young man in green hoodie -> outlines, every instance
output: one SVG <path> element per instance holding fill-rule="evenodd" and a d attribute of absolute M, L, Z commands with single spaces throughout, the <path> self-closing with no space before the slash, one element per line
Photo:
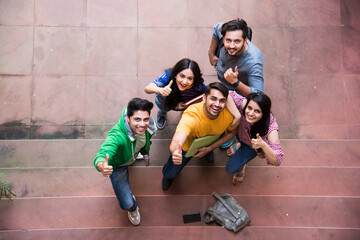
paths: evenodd
<path fill-rule="evenodd" d="M 119 122 L 110 131 L 95 157 L 94 162 L 94 167 L 106 177 L 109 176 L 115 193 L 121 208 L 128 211 L 128 218 L 133 225 L 137 225 L 140 224 L 140 215 L 138 206 L 130 188 L 129 179 L 128 166 L 134 163 L 138 154 L 140 153 L 144 155 L 149 154 L 150 144 L 150 139 L 157 129 L 155 122 L 150 114 L 153 104 L 147 100 L 138 98 L 133 98 L 123 110 Z"/>

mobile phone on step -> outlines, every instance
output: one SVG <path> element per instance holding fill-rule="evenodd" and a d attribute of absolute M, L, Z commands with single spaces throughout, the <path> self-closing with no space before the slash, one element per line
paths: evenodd
<path fill-rule="evenodd" d="M 190 214 L 184 214 L 183 217 L 183 222 L 186 223 L 199 222 L 201 221 L 201 217 L 200 213 L 192 213 Z"/>

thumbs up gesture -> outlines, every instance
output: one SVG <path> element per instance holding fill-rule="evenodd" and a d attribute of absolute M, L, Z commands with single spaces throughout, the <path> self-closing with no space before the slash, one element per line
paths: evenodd
<path fill-rule="evenodd" d="M 177 149 L 174 150 L 172 154 L 172 160 L 175 165 L 181 165 L 182 163 L 182 145 L 179 144 Z"/>
<path fill-rule="evenodd" d="M 234 71 L 230 68 L 225 71 L 224 76 L 225 80 L 231 84 L 235 84 L 237 82 L 239 73 L 238 71 L 238 67 L 236 65 Z"/>
<path fill-rule="evenodd" d="M 167 97 L 172 92 L 171 85 L 173 84 L 173 80 L 172 79 L 169 83 L 169 84 L 162 88 L 159 88 L 159 94 L 160 94 L 165 97 Z"/>
<path fill-rule="evenodd" d="M 113 167 L 110 165 L 108 165 L 109 156 L 110 155 L 106 154 L 106 159 L 105 157 L 104 162 L 99 162 L 98 165 L 98 169 L 103 173 L 101 174 L 105 177 L 111 175 L 113 171 Z"/>
<path fill-rule="evenodd" d="M 256 138 L 251 139 L 252 147 L 255 149 L 260 149 L 262 148 L 264 143 L 265 143 L 260 136 L 258 132 L 256 135 Z"/>

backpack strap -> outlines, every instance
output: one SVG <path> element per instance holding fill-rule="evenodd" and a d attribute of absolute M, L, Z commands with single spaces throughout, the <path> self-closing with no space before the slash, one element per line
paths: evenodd
<path fill-rule="evenodd" d="M 215 192 L 213 192 L 212 195 L 219 200 L 232 215 L 236 218 L 240 217 L 239 216 L 239 214 L 232 209 L 226 202 L 222 197 Z"/>
<path fill-rule="evenodd" d="M 211 208 L 207 210 L 206 213 L 210 215 L 213 219 L 213 220 L 217 221 L 216 220 L 226 219 L 229 220 L 234 223 L 237 221 L 237 218 L 233 217 L 234 216 L 227 214 L 229 215 L 226 215 L 221 212 L 214 210 L 216 209 Z"/>

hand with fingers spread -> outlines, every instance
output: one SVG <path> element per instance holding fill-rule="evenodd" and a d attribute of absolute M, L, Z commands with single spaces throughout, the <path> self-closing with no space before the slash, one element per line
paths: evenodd
<path fill-rule="evenodd" d="M 264 143 L 265 144 L 267 143 L 263 141 L 258 132 L 256 135 L 256 138 L 251 139 L 252 146 L 256 151 L 256 149 L 260 149 L 264 147 Z"/>
<path fill-rule="evenodd" d="M 178 148 L 173 151 L 172 156 L 172 160 L 175 165 L 181 165 L 182 163 L 182 146 L 179 144 Z"/>
<path fill-rule="evenodd" d="M 171 86 L 173 82 L 173 81 L 172 79 L 169 83 L 169 84 L 162 88 L 159 88 L 159 92 L 158 93 L 165 97 L 167 97 L 172 91 Z"/>
<path fill-rule="evenodd" d="M 101 172 L 104 177 L 110 176 L 111 175 L 113 171 L 113 167 L 110 165 L 108 165 L 109 156 L 110 155 L 106 154 L 106 159 L 105 157 L 104 162 L 99 162 L 97 165 L 97 167 Z"/>
<path fill-rule="evenodd" d="M 227 69 L 224 74 L 224 77 L 227 82 L 231 84 L 235 84 L 238 80 L 238 74 L 239 76 L 238 68 L 236 65 L 234 70 L 233 72 L 232 68 Z"/>

